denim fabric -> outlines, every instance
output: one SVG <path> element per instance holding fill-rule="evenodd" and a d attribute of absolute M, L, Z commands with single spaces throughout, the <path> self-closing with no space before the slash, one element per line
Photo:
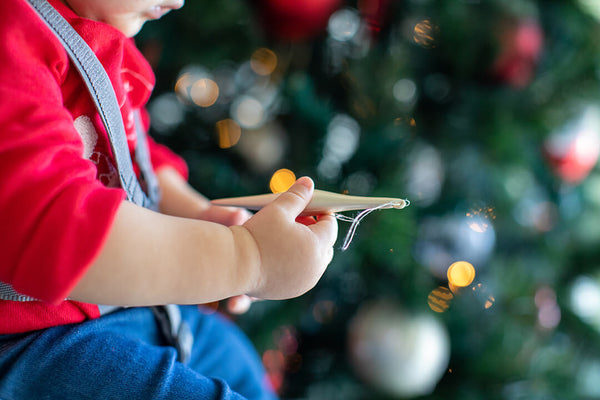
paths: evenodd
<path fill-rule="evenodd" d="M 190 360 L 185 365 L 177 361 L 177 351 L 166 343 L 149 308 L 133 308 L 120 310 L 97 319 L 75 324 L 55 327 L 22 335 L 0 335 L 0 400 L 66 399 L 144 399 L 219 399 L 226 400 L 249 399 L 272 400 L 276 397 L 268 387 L 262 364 L 251 343 L 238 328 L 218 314 L 205 315 L 194 306 L 183 306 L 181 310 L 183 319 L 188 323 L 194 335 L 194 343 Z"/>

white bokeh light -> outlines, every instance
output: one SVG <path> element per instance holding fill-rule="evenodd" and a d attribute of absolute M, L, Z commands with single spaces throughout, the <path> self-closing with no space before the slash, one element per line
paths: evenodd
<path fill-rule="evenodd" d="M 409 104 L 413 103 L 416 99 L 417 95 L 417 86 L 413 80 L 407 79 L 400 79 L 393 85 L 392 93 L 395 99 L 401 103 L 405 104 Z"/>
<path fill-rule="evenodd" d="M 259 127 L 262 123 L 264 119 L 264 109 L 260 101 L 253 97 L 249 96 L 240 96 L 231 104 L 231 114 L 233 118 L 241 127 L 251 129 Z"/>
<path fill-rule="evenodd" d="M 349 41 L 356 35 L 359 30 L 361 21 L 357 11 L 355 9 L 345 8 L 335 12 L 330 18 L 328 24 L 328 32 L 333 39 L 340 41 Z"/>

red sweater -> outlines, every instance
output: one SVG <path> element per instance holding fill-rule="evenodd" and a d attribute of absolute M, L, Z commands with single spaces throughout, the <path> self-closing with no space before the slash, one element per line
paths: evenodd
<path fill-rule="evenodd" d="M 25 0 L 0 0 L 0 7 L 0 242 L 0 281 L 10 283 L 18 292 L 42 300 L 34 302 L 0 301 L 0 334 L 29 331 L 99 317 L 97 305 L 64 300 L 98 254 L 104 243 L 118 208 L 126 196 L 119 183 L 107 135 L 91 98 L 61 44 Z M 125 123 L 130 150 L 135 148 L 136 137 L 132 112 L 145 106 L 154 85 L 154 76 L 151 68 L 131 40 L 109 25 L 80 18 L 58 0 L 49 1 L 66 18 L 90 46 L 104 66 L 113 84 Z M 155 169 L 167 165 L 174 166 L 186 177 L 187 170 L 182 160 L 162 146 L 150 141 L 151 159 Z"/>

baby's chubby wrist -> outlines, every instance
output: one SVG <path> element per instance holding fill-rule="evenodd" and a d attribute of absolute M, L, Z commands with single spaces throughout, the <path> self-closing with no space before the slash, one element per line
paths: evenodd
<path fill-rule="evenodd" d="M 254 293 L 261 287 L 263 278 L 261 268 L 261 256 L 258 245 L 253 236 L 247 228 L 243 226 L 231 226 L 230 229 L 232 233 L 234 242 L 234 248 L 236 264 L 236 285 L 239 289 L 239 294 L 249 294 Z"/>

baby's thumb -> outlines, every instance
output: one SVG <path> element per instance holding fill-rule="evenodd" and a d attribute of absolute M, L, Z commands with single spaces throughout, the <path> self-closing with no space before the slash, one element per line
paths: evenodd
<path fill-rule="evenodd" d="M 273 202 L 285 209 L 290 216 L 294 218 L 298 216 L 307 206 L 312 198 L 314 190 L 314 184 L 311 178 L 307 177 L 301 177 L 285 192 L 278 196 L 278 198 Z"/>

